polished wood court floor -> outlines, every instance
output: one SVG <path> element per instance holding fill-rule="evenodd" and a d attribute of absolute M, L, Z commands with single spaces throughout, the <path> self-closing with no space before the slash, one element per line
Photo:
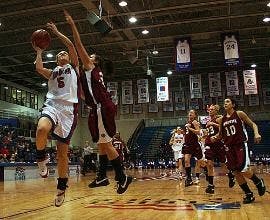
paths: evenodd
<path fill-rule="evenodd" d="M 67 220 L 76 219 L 95 219 L 140 220 L 156 220 L 179 219 L 183 220 L 196 219 L 208 220 L 212 219 L 216 220 L 244 220 L 248 219 L 263 220 L 270 219 L 270 195 L 268 191 L 263 197 L 259 196 L 256 189 L 250 181 L 249 184 L 256 197 L 255 203 L 242 205 L 242 193 L 238 185 L 231 189 L 228 186 L 227 176 L 221 175 L 215 178 L 215 194 L 209 195 L 205 194 L 206 182 L 202 175 L 200 185 L 194 185 L 187 188 L 184 187 L 184 181 L 179 180 L 168 170 L 128 170 L 127 172 L 136 178 L 124 195 L 117 195 L 112 173 L 110 171 L 110 185 L 93 189 L 88 188 L 89 180 L 94 178 L 94 173 L 90 174 L 84 177 L 80 176 L 71 178 L 69 182 L 69 187 L 66 194 L 66 199 L 64 204 L 58 208 L 54 206 L 53 201 L 56 190 L 56 181 L 54 178 L 17 181 L 8 181 L 0 183 L 0 219 L 63 219 Z M 258 175 L 264 178 L 266 185 L 270 189 L 270 175 L 267 171 Z"/>

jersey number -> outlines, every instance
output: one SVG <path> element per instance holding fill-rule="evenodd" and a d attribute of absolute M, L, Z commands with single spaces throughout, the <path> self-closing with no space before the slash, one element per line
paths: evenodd
<path fill-rule="evenodd" d="M 215 132 L 214 128 L 212 127 L 214 126 L 210 126 L 208 129 L 208 133 L 211 135 L 213 135 Z"/>
<path fill-rule="evenodd" d="M 65 84 L 63 80 L 64 80 L 64 77 L 59 77 L 57 78 L 58 88 L 62 88 L 65 87 Z"/>
<path fill-rule="evenodd" d="M 232 126 L 226 127 L 225 128 L 227 134 L 225 135 L 230 136 L 235 135 L 236 131 L 236 130 L 234 125 L 230 125 Z"/>

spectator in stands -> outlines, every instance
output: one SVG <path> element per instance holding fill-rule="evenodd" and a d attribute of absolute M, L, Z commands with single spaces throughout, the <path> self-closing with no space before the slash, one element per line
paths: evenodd
<path fill-rule="evenodd" d="M 0 149 L 0 155 L 1 153 L 3 157 L 7 158 L 8 161 L 10 157 L 10 153 L 9 150 L 5 144 L 4 147 Z"/>
<path fill-rule="evenodd" d="M 95 166 L 93 165 L 92 160 L 93 148 L 90 146 L 89 141 L 85 141 L 85 145 L 83 149 L 83 161 L 82 174 L 84 175 L 86 174 L 88 170 L 95 170 Z"/>

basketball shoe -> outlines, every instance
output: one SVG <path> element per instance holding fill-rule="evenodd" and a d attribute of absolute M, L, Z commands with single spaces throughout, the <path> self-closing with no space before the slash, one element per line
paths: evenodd
<path fill-rule="evenodd" d="M 37 162 L 38 164 L 39 169 L 39 173 L 42 178 L 47 178 L 48 176 L 48 169 L 46 164 L 49 162 L 49 158 L 46 158 L 42 161 Z"/>
<path fill-rule="evenodd" d="M 108 178 L 106 177 L 96 177 L 93 182 L 91 182 L 88 186 L 89 188 L 93 188 L 97 187 L 106 186 L 110 184 Z"/>
<path fill-rule="evenodd" d="M 205 192 L 209 194 L 214 194 L 214 185 L 211 185 L 209 184 L 206 189 Z"/>
<path fill-rule="evenodd" d="M 132 181 L 132 177 L 130 176 L 125 175 L 124 179 L 122 181 L 118 181 L 117 184 L 117 193 L 119 194 L 123 194 L 125 192 Z"/>
<path fill-rule="evenodd" d="M 67 186 L 68 188 L 67 184 L 68 178 L 58 178 L 57 193 L 56 197 L 55 198 L 55 205 L 56 207 L 60 207 L 63 203 L 65 199 L 65 193 Z"/>
<path fill-rule="evenodd" d="M 243 199 L 243 203 L 246 204 L 252 203 L 255 199 L 255 197 L 254 197 L 252 192 L 250 193 L 246 193 L 244 198 Z"/>

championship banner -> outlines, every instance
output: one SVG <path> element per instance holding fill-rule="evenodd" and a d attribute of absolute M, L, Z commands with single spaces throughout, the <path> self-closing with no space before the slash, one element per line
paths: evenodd
<path fill-rule="evenodd" d="M 196 74 L 194 75 L 189 75 L 190 85 L 190 91 L 191 99 L 198 98 L 202 98 L 202 91 L 201 80 L 201 76 L 200 74 Z"/>
<path fill-rule="evenodd" d="M 163 105 L 163 112 L 173 112 L 173 103 L 172 92 L 170 92 L 169 95 L 169 101 L 166 101 L 162 103 Z"/>
<path fill-rule="evenodd" d="M 107 82 L 107 90 L 111 95 L 112 100 L 115 105 L 118 105 L 118 82 Z"/>
<path fill-rule="evenodd" d="M 186 108 L 185 94 L 183 90 L 181 91 L 176 91 L 174 94 L 175 106 L 175 110 L 177 111 L 181 110 L 185 110 Z"/>
<path fill-rule="evenodd" d="M 133 104 L 133 100 L 132 85 L 132 81 L 123 81 L 122 84 L 122 103 L 123 105 L 128 104 Z"/>
<path fill-rule="evenodd" d="M 128 105 L 121 105 L 120 107 L 120 111 L 121 115 L 125 115 L 130 113 L 130 106 Z"/>
<path fill-rule="evenodd" d="M 225 72 L 226 78 L 226 84 L 227 92 L 227 96 L 230 96 L 239 95 L 238 79 L 237 72 L 238 71 L 231 71 L 229 72 Z"/>
<path fill-rule="evenodd" d="M 177 72 L 186 71 L 190 71 L 192 67 L 191 60 L 191 39 L 189 36 L 188 38 L 184 38 L 176 39 L 175 42 L 175 50 L 176 70 Z"/>
<path fill-rule="evenodd" d="M 257 94 L 250 94 L 252 95 L 248 95 L 248 106 L 259 106 L 260 105 L 259 100 L 259 95 Z"/>
<path fill-rule="evenodd" d="M 254 70 L 244 70 L 243 73 L 244 85 L 245 95 L 256 94 L 258 94 L 257 86 L 256 75 L 256 71 Z"/>
<path fill-rule="evenodd" d="M 198 99 L 190 99 L 189 102 L 189 107 L 190 111 L 192 109 L 198 110 L 199 108 L 200 110 L 199 101 Z"/>
<path fill-rule="evenodd" d="M 225 61 L 225 65 L 229 67 L 232 66 L 239 66 L 240 62 L 239 45 L 239 34 L 236 32 L 232 32 L 230 33 L 222 33 L 221 36 L 221 41 L 222 41 L 224 57 Z"/>
<path fill-rule="evenodd" d="M 209 95 L 209 91 L 205 90 L 203 90 L 203 96 L 202 100 L 203 104 L 203 109 L 206 109 L 206 106 L 212 104 L 211 99 Z"/>
<path fill-rule="evenodd" d="M 244 93 L 242 84 L 240 85 L 239 86 L 239 95 L 233 96 L 234 100 L 236 101 L 237 105 L 241 107 L 245 106 L 244 103 Z"/>
<path fill-rule="evenodd" d="M 159 77 L 161 78 L 156 78 L 157 90 L 157 101 L 167 101 L 169 100 L 168 83 L 168 77 Z"/>
<path fill-rule="evenodd" d="M 132 113 L 135 114 L 141 114 L 142 112 L 142 104 L 140 104 L 136 103 L 138 104 L 133 104 L 133 106 Z"/>
<path fill-rule="evenodd" d="M 263 104 L 266 105 L 270 104 L 270 89 L 269 85 L 264 84 L 262 85 L 263 97 Z"/>
<path fill-rule="evenodd" d="M 137 84 L 138 96 L 138 103 L 148 103 L 149 101 L 149 96 L 148 83 L 148 79 L 139 79 L 141 80 L 137 80 Z"/>
<path fill-rule="evenodd" d="M 210 97 L 217 97 L 222 96 L 222 90 L 221 85 L 220 74 L 219 72 L 217 73 L 210 73 L 208 74 L 209 86 Z"/>
<path fill-rule="evenodd" d="M 148 112 L 151 113 L 155 113 L 159 111 L 157 100 L 157 97 L 155 93 L 150 93 L 150 101 L 148 105 Z"/>

